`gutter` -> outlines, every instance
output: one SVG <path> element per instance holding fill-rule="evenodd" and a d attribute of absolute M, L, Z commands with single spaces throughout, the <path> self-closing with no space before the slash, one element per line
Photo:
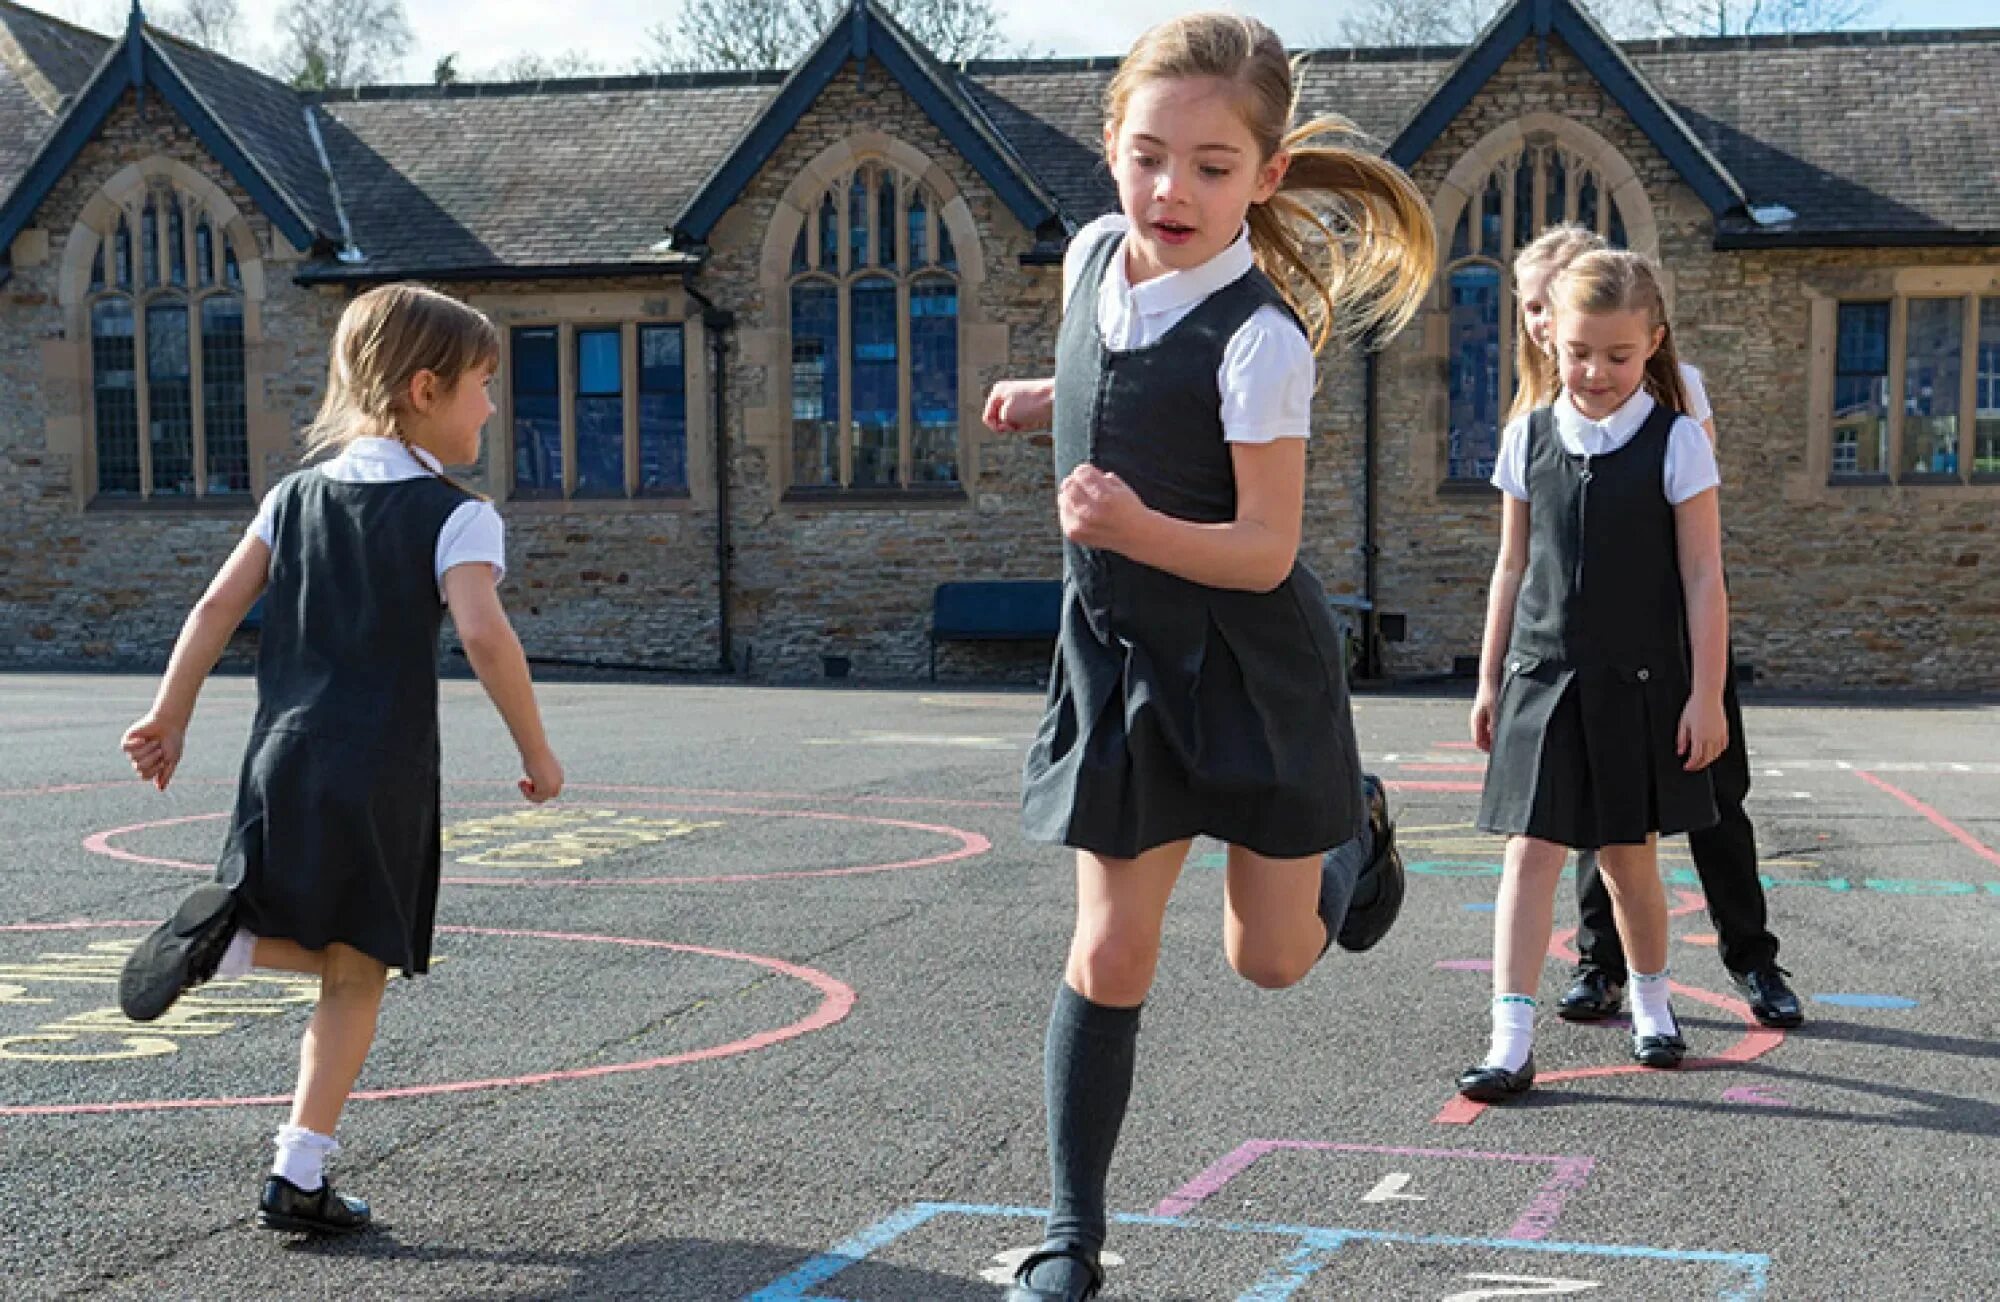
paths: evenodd
<path fill-rule="evenodd" d="M 690 278 L 682 279 L 685 292 L 700 305 L 711 356 L 713 378 L 710 389 L 716 504 L 716 549 L 718 644 L 717 669 L 725 675 L 735 672 L 730 614 L 732 589 L 731 568 L 733 549 L 731 538 L 729 441 L 726 427 L 727 335 L 735 323 L 735 314 L 719 307 L 693 284 Z"/>

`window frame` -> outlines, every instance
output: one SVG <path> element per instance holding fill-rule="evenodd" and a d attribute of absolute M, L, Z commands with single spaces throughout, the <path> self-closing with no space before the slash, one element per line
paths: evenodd
<path fill-rule="evenodd" d="M 803 205 L 801 226 L 783 251 L 784 344 L 779 351 L 785 371 L 782 430 L 784 479 L 781 500 L 792 503 L 891 502 L 932 499 L 959 501 L 966 497 L 967 430 L 964 415 L 964 360 L 967 344 L 965 255 L 949 235 L 946 213 L 950 200 L 934 185 L 892 158 L 867 152 L 857 155 Z M 897 380 L 895 472 L 893 482 L 856 484 L 854 295 L 863 281 L 893 281 Z M 835 296 L 834 357 L 837 367 L 835 483 L 799 482 L 792 298 L 800 286 L 829 285 Z M 911 291 L 921 283 L 949 282 L 954 292 L 953 451 L 951 479 L 916 479 L 916 385 Z M 920 215 L 924 262 L 912 261 L 912 220 Z M 824 226 L 828 203 L 843 228 L 829 244 Z M 863 231 L 852 230 L 857 182 L 865 185 L 866 200 L 858 202 Z M 893 189 L 892 231 L 883 231 L 885 189 Z M 857 238 L 864 254 L 861 264 L 854 262 Z M 834 254 L 834 265 L 823 265 L 827 252 Z M 884 246 L 884 237 L 893 235 L 893 249 Z"/>
<path fill-rule="evenodd" d="M 495 417 L 502 436 L 496 440 L 493 482 L 505 484 L 501 499 L 514 504 L 538 504 L 553 508 L 613 507 L 631 502 L 672 503 L 693 499 L 694 398 L 703 391 L 697 369 L 699 355 L 694 319 L 652 313 L 601 317 L 538 312 L 507 318 L 501 328 L 503 354 L 496 379 L 500 394 Z M 556 490 L 521 490 L 516 473 L 516 420 L 513 354 L 516 332 L 539 329 L 556 331 L 558 421 L 560 433 L 561 480 Z M 615 330 L 619 333 L 622 493 L 577 492 L 577 401 L 580 396 L 580 333 Z M 642 384 L 639 349 L 640 330 L 665 327 L 681 331 L 683 483 L 677 487 L 641 485 L 639 410 Z"/>
<path fill-rule="evenodd" d="M 1915 274 L 1916 282 L 1821 297 L 1828 337 L 1823 347 L 1830 355 L 1823 374 L 1815 375 L 1813 401 L 1816 416 L 1811 426 L 1816 456 L 1826 459 L 1825 485 L 1830 488 L 1885 486 L 1942 489 L 2000 485 L 2000 471 L 1977 470 L 1979 330 L 1982 303 L 2000 301 L 2000 273 L 1984 284 L 1964 283 L 1962 276 Z M 1906 419 L 1909 415 L 1909 308 L 1915 302 L 1961 300 L 1956 435 L 1956 472 L 1904 471 Z M 1841 373 L 1838 368 L 1838 320 L 1842 307 L 1885 303 L 1889 305 L 1886 461 L 1881 473 L 1844 473 L 1836 470 L 1834 398 Z M 1977 267 L 1952 270 L 1980 274 Z"/>
<path fill-rule="evenodd" d="M 83 360 L 83 442 L 86 450 L 82 500 L 87 509 L 170 510 L 254 504 L 260 487 L 252 432 L 251 373 L 251 293 L 244 268 L 255 256 L 237 248 L 232 213 L 220 211 L 170 173 L 152 172 L 117 201 L 102 201 L 103 213 L 82 223 L 82 293 L 74 302 Z M 99 306 L 110 301 L 124 302 L 132 320 L 133 413 L 137 486 L 132 493 L 107 493 L 102 488 L 95 319 Z M 174 306 L 184 313 L 187 356 L 190 492 L 165 493 L 155 485 L 152 440 L 153 379 L 148 320 L 152 308 Z M 220 299 L 234 302 L 241 332 L 243 403 L 236 422 L 243 438 L 243 489 L 213 491 L 214 471 L 210 454 L 205 329 L 208 305 Z M 205 234 L 209 245 L 207 265 L 202 264 L 200 242 Z M 157 284 L 146 279 L 149 265 L 157 274 Z M 153 238 L 150 250 L 142 244 L 148 231 Z"/>

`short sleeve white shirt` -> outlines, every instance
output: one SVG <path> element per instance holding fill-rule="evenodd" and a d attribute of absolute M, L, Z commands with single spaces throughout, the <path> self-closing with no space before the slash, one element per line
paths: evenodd
<path fill-rule="evenodd" d="M 1272 305 L 1256 311 L 1226 344 L 1217 377 L 1225 439 L 1230 442 L 1263 443 L 1286 437 L 1309 438 L 1316 365 L 1310 343 L 1288 313 Z M 1100 284 L 1097 306 L 1099 333 L 1107 349 L 1128 351 L 1153 345 L 1209 296 L 1235 282 L 1255 266 L 1246 228 L 1228 248 L 1197 267 L 1169 273 L 1135 286 L 1130 283 L 1122 250 L 1114 254 Z M 1085 261 L 1103 240 L 1122 240 L 1131 223 L 1120 213 L 1098 218 L 1080 230 L 1070 244 L 1063 265 L 1063 302 L 1067 305 Z"/>
<path fill-rule="evenodd" d="M 466 563 L 484 563 L 494 566 L 496 584 L 505 571 L 504 523 L 492 503 L 474 499 L 457 506 L 440 530 L 434 554 L 435 574 L 441 601 L 445 598 L 443 580 L 447 570 Z M 365 437 L 353 440 L 340 454 L 313 469 L 337 482 L 388 483 L 439 473 L 441 465 L 424 450 L 407 448 L 398 439 Z M 267 493 L 246 532 L 271 546 L 274 539 L 271 495 Z"/>
<path fill-rule="evenodd" d="M 1712 419 L 1713 411 L 1704 383 L 1702 373 L 1694 366 L 1684 361 L 1677 365 L 1687 400 L 1686 414 L 1698 424 Z"/>
<path fill-rule="evenodd" d="M 1565 392 L 1554 402 L 1553 421 L 1559 441 L 1569 454 L 1599 456 L 1614 452 L 1630 441 L 1645 423 L 1657 404 L 1643 387 L 1603 421 L 1593 421 L 1576 410 Z M 1710 442 L 1699 424 L 1686 415 L 1680 415 L 1671 429 L 1663 473 L 1663 491 L 1670 504 L 1678 505 L 1719 484 L 1719 471 Z M 1528 501 L 1528 415 L 1511 421 L 1504 432 L 1491 483 L 1517 500 Z"/>

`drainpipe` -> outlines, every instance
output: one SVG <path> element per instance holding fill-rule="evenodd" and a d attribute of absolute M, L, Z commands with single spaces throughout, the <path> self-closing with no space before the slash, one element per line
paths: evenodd
<path fill-rule="evenodd" d="M 1362 614 L 1361 678 L 1368 679 L 1380 678 L 1382 670 L 1379 653 L 1377 513 L 1378 437 L 1378 353 L 1371 345 L 1364 353 L 1364 440 L 1363 525 L 1364 598 L 1366 607 Z"/>
<path fill-rule="evenodd" d="M 730 458 L 726 426 L 727 352 L 727 333 L 735 324 L 735 313 L 720 308 L 690 282 L 682 282 L 687 294 L 699 304 L 710 350 L 713 377 L 711 385 L 711 412 L 716 503 L 716 557 L 718 592 L 718 671 L 726 675 L 735 673 L 730 615 L 731 603 Z"/>

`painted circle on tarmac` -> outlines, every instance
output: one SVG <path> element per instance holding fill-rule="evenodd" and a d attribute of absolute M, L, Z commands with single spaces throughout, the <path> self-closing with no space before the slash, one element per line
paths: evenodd
<path fill-rule="evenodd" d="M 509 810 L 491 823 L 502 824 L 541 816 L 581 820 L 554 833 L 556 840 L 524 843 L 554 846 L 565 853 L 559 860 L 516 861 L 506 867 L 537 868 L 580 864 L 568 854 L 594 837 L 622 833 L 629 844 L 600 847 L 602 854 L 682 834 L 674 829 L 633 842 L 631 828 L 592 818 L 596 809 L 625 813 L 723 814 L 749 818 L 810 820 L 940 837 L 956 844 L 931 854 L 891 861 L 808 869 L 779 869 L 738 873 L 637 877 L 509 876 L 461 873 L 442 877 L 446 884 L 539 887 L 600 887 L 665 886 L 853 876 L 932 867 L 988 853 L 992 843 L 984 835 L 951 826 L 861 814 L 709 804 L 614 801 L 596 802 L 593 806 L 561 805 L 526 807 L 515 801 L 445 801 L 448 807 Z M 139 853 L 116 843 L 119 838 L 164 828 L 225 820 L 228 812 L 212 812 L 136 823 L 93 833 L 82 841 L 84 849 L 124 861 L 205 873 L 213 871 L 213 864 Z M 658 824 L 680 820 L 650 820 Z"/>
<path fill-rule="evenodd" d="M 704 959 L 747 964 L 800 983 L 819 993 L 818 1006 L 798 1020 L 723 1043 L 661 1056 L 588 1067 L 553 1070 L 514 1075 L 358 1090 L 349 1097 L 354 1100 L 405 1099 L 551 1084 L 648 1071 L 741 1055 L 824 1029 L 847 1018 L 857 997 L 853 988 L 821 971 L 772 957 L 643 938 L 517 929 L 440 925 L 438 934 L 620 947 L 667 952 Z M 163 1098 L 68 1104 L 0 1104 L 0 1117 L 52 1116 L 285 1105 L 291 1102 L 289 1095 L 173 1099 Z M 0 934 L 142 929 L 157 925 L 143 920 L 0 924 Z M 144 1038 L 147 1025 L 120 1021 L 120 1029 L 129 1028 L 135 1038 Z"/>
<path fill-rule="evenodd" d="M 1860 993 L 1824 993 L 1811 996 L 1813 1002 L 1840 1007 L 1870 1009 L 1903 1010 L 1918 1007 L 1918 1000 L 1892 995 Z"/>

